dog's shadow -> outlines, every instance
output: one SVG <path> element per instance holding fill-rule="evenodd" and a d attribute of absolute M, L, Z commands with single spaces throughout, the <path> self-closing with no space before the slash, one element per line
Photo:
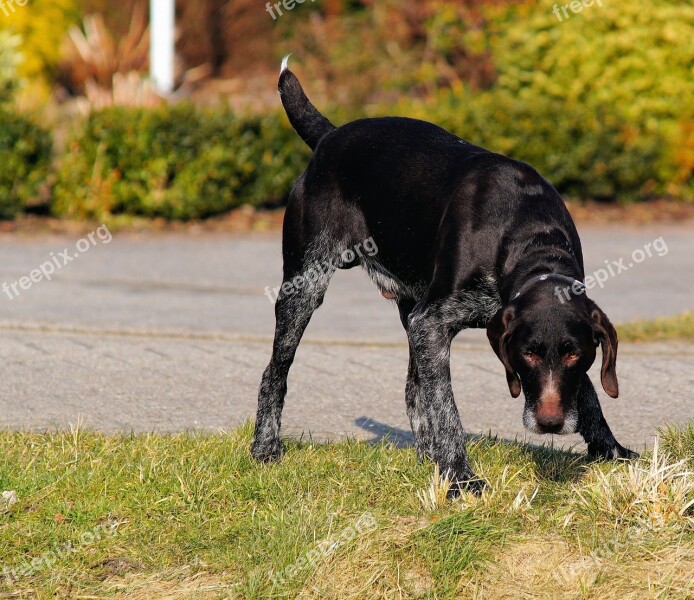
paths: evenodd
<path fill-rule="evenodd" d="M 355 419 L 354 423 L 360 428 L 375 436 L 367 442 L 371 444 L 378 444 L 385 440 L 398 448 L 409 448 L 414 446 L 414 437 L 411 431 L 400 429 L 365 416 L 362 416 Z"/>
<path fill-rule="evenodd" d="M 554 448 L 550 445 L 540 445 L 516 439 L 501 438 L 497 436 L 473 434 L 467 433 L 467 439 L 471 441 L 479 441 L 483 444 L 502 442 L 521 448 L 523 452 L 530 454 L 536 466 L 538 478 L 557 482 L 578 481 L 585 472 L 585 467 L 596 461 L 582 452 L 578 452 L 572 448 L 568 449 Z M 411 431 L 398 428 L 362 415 L 353 421 L 356 425 L 374 436 L 366 442 L 376 445 L 385 441 L 398 448 L 409 448 L 414 447 L 414 438 Z"/>

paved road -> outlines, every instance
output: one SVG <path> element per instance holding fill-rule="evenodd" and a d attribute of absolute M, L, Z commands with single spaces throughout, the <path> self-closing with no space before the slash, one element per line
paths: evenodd
<path fill-rule="evenodd" d="M 110 244 L 100 243 L 80 254 L 75 248 L 76 238 L 59 237 L 23 238 L 0 236 L 0 283 L 12 284 L 67 248 L 73 260 L 53 273 L 51 281 L 38 281 L 12 299 L 0 291 L 0 356 L 4 370 L 0 382 L 0 426 L 39 428 L 65 427 L 80 415 L 89 427 L 107 431 L 213 429 L 233 426 L 253 415 L 258 380 L 269 357 L 274 312 L 263 291 L 280 283 L 280 236 L 115 234 Z M 352 435 L 373 438 L 387 433 L 407 443 L 411 438 L 404 410 L 403 390 L 407 364 L 405 338 L 393 305 L 380 297 L 361 271 L 337 273 L 322 307 L 310 325 L 290 379 L 284 422 L 285 433 L 309 432 L 319 438 Z M 622 259 L 627 269 L 590 294 L 615 321 L 677 313 L 692 308 L 694 295 L 694 238 L 692 228 L 656 226 L 649 228 L 584 228 L 582 235 L 588 273 Z M 614 401 L 602 394 L 604 409 L 620 441 L 639 447 L 650 440 L 657 425 L 694 418 L 694 408 L 689 391 L 694 380 L 694 346 L 685 344 L 625 345 L 620 346 L 621 397 Z M 464 423 L 470 432 L 492 432 L 508 438 L 527 438 L 521 424 L 521 402 L 509 397 L 501 368 L 480 331 L 469 331 L 457 338 L 452 357 L 455 392 Z M 651 259 L 632 253 L 659 239 L 651 248 Z M 578 437 L 554 438 L 555 444 L 578 444 Z"/>

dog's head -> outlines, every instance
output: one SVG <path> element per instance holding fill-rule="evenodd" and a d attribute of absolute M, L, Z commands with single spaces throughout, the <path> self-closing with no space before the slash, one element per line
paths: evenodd
<path fill-rule="evenodd" d="M 580 392 L 585 375 L 594 362 L 598 344 L 602 347 L 601 383 L 606 393 L 615 399 L 618 395 L 618 383 L 616 373 L 616 362 L 618 341 L 616 331 L 603 311 L 583 293 L 561 295 L 553 282 L 547 281 L 533 286 L 496 313 L 488 325 L 487 334 L 492 347 L 504 366 L 511 395 L 515 398 L 523 391 L 525 396 L 524 425 L 534 433 L 575 433 L 578 423 L 578 404 L 581 400 Z"/>

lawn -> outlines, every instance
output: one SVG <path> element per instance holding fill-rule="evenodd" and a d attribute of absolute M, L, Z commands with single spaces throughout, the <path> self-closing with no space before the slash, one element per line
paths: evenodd
<path fill-rule="evenodd" d="M 664 317 L 653 320 L 646 320 L 636 321 L 622 325 L 617 326 L 618 335 L 620 341 L 629 342 L 653 342 L 672 339 L 694 340 L 694 312 L 690 311 L 671 317 Z"/>
<path fill-rule="evenodd" d="M 203 434 L 108 436 L 81 430 L 53 433 L 1 432 L 0 489 L 6 491 L 0 502 L 0 597 L 139 598 L 579 598 L 692 598 L 694 592 L 694 422 L 684 428 L 662 430 L 656 451 L 633 463 L 589 463 L 583 455 L 486 438 L 471 441 L 469 450 L 474 468 L 492 487 L 480 499 L 469 496 L 445 503 L 445 483 L 436 478 L 431 463 L 418 463 L 413 449 L 354 441 L 324 445 L 286 440 L 287 454 L 278 465 L 257 465 L 249 456 L 251 424 L 229 433 Z"/>

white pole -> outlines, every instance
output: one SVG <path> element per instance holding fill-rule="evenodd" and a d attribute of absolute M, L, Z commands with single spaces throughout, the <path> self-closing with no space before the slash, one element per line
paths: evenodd
<path fill-rule="evenodd" d="M 150 75 L 160 93 L 167 94 L 173 92 L 174 78 L 174 41 L 175 19 L 175 0 L 150 0 Z"/>

